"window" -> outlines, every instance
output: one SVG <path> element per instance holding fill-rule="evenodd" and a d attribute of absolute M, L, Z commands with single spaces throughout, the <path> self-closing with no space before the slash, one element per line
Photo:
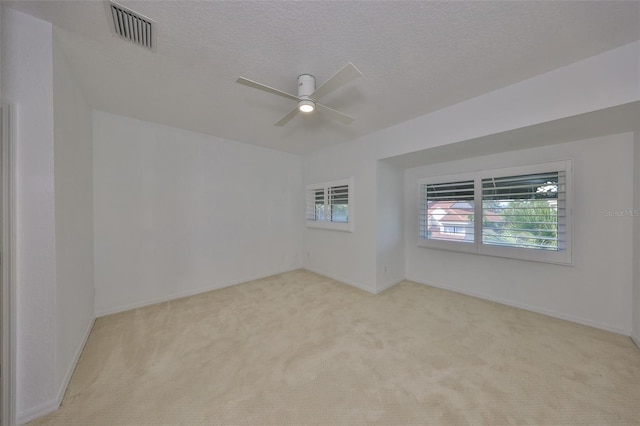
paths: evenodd
<path fill-rule="evenodd" d="M 312 217 L 307 220 L 320 221 L 324 221 L 325 191 L 324 187 L 319 189 L 313 189 L 311 195 L 313 199 L 313 210 Z"/>
<path fill-rule="evenodd" d="M 420 179 L 420 198 L 419 246 L 554 263 L 571 264 L 570 188 L 571 160 L 558 162 L 496 170 L 490 170 L 461 175 Z"/>
<path fill-rule="evenodd" d="M 353 208 L 351 204 L 353 186 L 351 178 L 334 181 L 309 185 L 307 187 L 307 213 L 306 218 L 307 226 L 312 227 L 338 230 L 351 232 L 353 229 Z"/>
<path fill-rule="evenodd" d="M 349 214 L 348 208 L 349 202 L 349 186 L 347 185 L 330 187 L 328 200 L 330 209 L 330 219 L 332 222 L 349 223 Z"/>
<path fill-rule="evenodd" d="M 473 243 L 474 239 L 474 180 L 466 181 L 435 183 L 429 183 L 422 185 L 422 195 L 421 199 L 422 209 L 426 214 L 421 217 L 420 230 L 420 236 L 431 240 L 454 241 Z"/>
<path fill-rule="evenodd" d="M 566 175 L 564 170 L 546 173 L 482 179 L 482 244 L 557 251 L 562 249 L 563 240 L 562 236 L 566 219 L 565 190 Z"/>
<path fill-rule="evenodd" d="M 454 226 L 448 225 L 450 226 L 443 226 L 441 232 L 445 234 L 454 235 L 466 236 L 467 234 L 467 226 Z M 472 229 L 469 229 L 470 233 L 472 232 Z"/>

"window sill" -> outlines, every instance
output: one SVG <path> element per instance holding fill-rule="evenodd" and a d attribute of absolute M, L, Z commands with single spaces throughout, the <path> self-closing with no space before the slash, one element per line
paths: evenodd
<path fill-rule="evenodd" d="M 351 223 L 322 222 L 307 221 L 306 226 L 309 228 L 328 230 L 344 232 L 353 232 L 353 224 Z"/>
<path fill-rule="evenodd" d="M 566 266 L 573 266 L 573 259 L 571 253 L 567 251 L 562 252 L 538 250 L 514 247 L 501 247 L 486 245 L 479 245 L 475 243 L 466 243 L 419 239 L 417 244 L 419 247 L 444 251 L 456 252 L 477 255 L 487 256 L 544 263 L 561 265 Z"/>

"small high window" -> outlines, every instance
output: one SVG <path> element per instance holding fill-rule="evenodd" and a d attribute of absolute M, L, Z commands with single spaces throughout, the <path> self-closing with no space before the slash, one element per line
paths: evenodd
<path fill-rule="evenodd" d="M 352 193 L 353 189 L 352 178 L 333 181 L 307 185 L 307 207 L 306 220 L 307 226 L 312 227 L 353 232 L 353 220 Z"/>

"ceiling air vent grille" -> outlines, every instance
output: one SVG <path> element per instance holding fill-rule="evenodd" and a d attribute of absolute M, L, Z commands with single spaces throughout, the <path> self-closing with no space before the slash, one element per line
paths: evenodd
<path fill-rule="evenodd" d="M 155 34 L 154 21 L 120 5 L 112 2 L 107 2 L 108 11 L 115 34 L 133 43 L 152 50 L 156 47 L 154 40 Z"/>

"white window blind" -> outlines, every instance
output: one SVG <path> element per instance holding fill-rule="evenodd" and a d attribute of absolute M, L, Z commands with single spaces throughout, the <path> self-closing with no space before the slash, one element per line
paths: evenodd
<path fill-rule="evenodd" d="M 474 218 L 475 214 L 474 203 L 474 180 L 467 181 L 421 184 L 420 210 L 421 209 L 419 230 L 421 238 L 435 240 L 474 243 Z"/>
<path fill-rule="evenodd" d="M 482 179 L 482 244 L 555 251 L 564 250 L 566 246 L 566 171 L 561 171 Z"/>
<path fill-rule="evenodd" d="M 334 222 L 347 223 L 349 220 L 348 204 L 349 205 L 349 185 L 341 185 L 339 186 L 334 186 L 329 188 L 329 198 L 328 202 L 330 207 L 330 221 Z"/>
<path fill-rule="evenodd" d="M 325 192 L 324 188 L 317 188 L 308 190 L 307 212 L 307 220 L 314 221 L 324 221 L 325 213 L 324 206 L 325 208 Z"/>

